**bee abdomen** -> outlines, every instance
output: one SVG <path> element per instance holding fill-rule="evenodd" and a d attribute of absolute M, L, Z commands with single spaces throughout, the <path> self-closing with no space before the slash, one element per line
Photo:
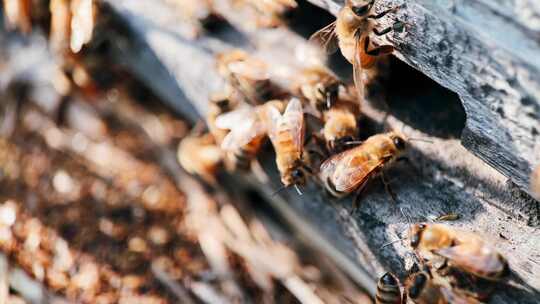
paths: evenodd
<path fill-rule="evenodd" d="M 392 273 L 387 272 L 379 279 L 377 287 L 376 300 L 376 304 L 401 304 L 402 300 L 401 292 L 400 290 L 399 283 L 396 277 L 391 274 Z"/>

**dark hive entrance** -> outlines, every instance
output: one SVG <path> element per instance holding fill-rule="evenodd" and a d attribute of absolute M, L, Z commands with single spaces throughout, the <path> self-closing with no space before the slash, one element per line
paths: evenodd
<path fill-rule="evenodd" d="M 433 136 L 445 138 L 459 138 L 465 125 L 466 115 L 463 107 L 458 95 L 441 86 L 431 79 L 413 68 L 394 57 L 390 56 L 389 63 L 387 71 L 384 71 L 385 76 L 380 79 L 380 87 L 387 103 L 389 112 L 396 117 L 412 127 L 420 130 Z M 373 105 L 378 107 L 382 107 L 381 103 Z"/>

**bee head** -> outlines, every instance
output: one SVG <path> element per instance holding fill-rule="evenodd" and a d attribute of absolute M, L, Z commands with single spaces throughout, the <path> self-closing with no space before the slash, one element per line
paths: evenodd
<path fill-rule="evenodd" d="M 302 185 L 305 184 L 306 175 L 305 174 L 302 169 L 301 169 L 298 168 L 291 171 L 291 175 L 292 184 L 298 185 Z"/>
<path fill-rule="evenodd" d="M 374 4 L 375 0 L 365 1 L 353 0 L 349 0 L 348 3 L 355 15 L 359 17 L 363 17 L 367 15 L 370 11 Z"/>
<path fill-rule="evenodd" d="M 400 151 L 404 151 L 406 149 L 407 143 L 406 145 L 406 140 L 401 136 L 397 134 L 396 134 L 392 136 L 392 141 L 396 148 Z"/>
<path fill-rule="evenodd" d="M 422 223 L 412 226 L 411 233 L 410 243 L 412 248 L 417 248 L 420 242 L 422 235 L 422 234 L 426 227 L 426 225 Z"/>
<path fill-rule="evenodd" d="M 407 288 L 407 293 L 410 298 L 415 299 L 419 297 L 426 284 L 428 280 L 427 274 L 423 273 L 418 273 L 413 276 L 413 277 L 410 284 Z"/>
<path fill-rule="evenodd" d="M 388 272 L 384 274 L 380 279 L 383 285 L 388 286 L 397 286 L 398 284 L 398 282 L 396 278 L 389 272 Z"/>

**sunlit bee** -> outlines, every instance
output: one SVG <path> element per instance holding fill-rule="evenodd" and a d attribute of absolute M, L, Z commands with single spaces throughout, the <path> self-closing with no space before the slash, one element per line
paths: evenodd
<path fill-rule="evenodd" d="M 267 121 L 267 131 L 276 153 L 276 163 L 281 176 L 281 181 L 285 187 L 293 185 L 303 185 L 306 181 L 305 167 L 302 160 L 304 140 L 304 116 L 301 102 L 297 99 L 293 98 L 289 102 L 282 116 L 276 107 L 268 107 L 265 113 Z"/>
<path fill-rule="evenodd" d="M 319 111 L 323 111 L 331 108 L 333 104 L 335 104 L 339 95 L 339 89 L 343 84 L 333 73 L 322 67 L 312 67 L 301 70 L 295 77 L 294 91 L 295 91 L 304 99 L 308 101 L 313 108 Z"/>
<path fill-rule="evenodd" d="M 210 99 L 209 107 L 206 118 L 206 121 L 209 131 L 213 136 L 217 144 L 221 145 L 224 139 L 228 132 L 228 130 L 216 126 L 216 119 L 221 115 L 228 112 L 232 111 L 234 107 L 234 102 L 230 99 L 230 94 L 214 94 Z"/>
<path fill-rule="evenodd" d="M 230 169 L 235 170 L 249 170 L 252 161 L 255 157 L 260 149 L 267 132 L 264 119 L 265 111 L 272 107 L 281 111 L 283 106 L 281 101 L 270 101 L 262 105 L 255 107 L 250 107 L 246 106 L 241 108 L 224 114 L 217 117 L 216 122 L 216 126 L 222 130 L 226 129 L 230 130 L 222 142 L 221 147 L 227 153 L 227 157 Z"/>
<path fill-rule="evenodd" d="M 248 5 L 252 7 L 256 12 L 257 22 L 257 26 L 262 27 L 275 27 L 279 26 L 283 24 L 283 19 L 287 13 L 296 8 L 297 4 L 295 0 L 235 0 L 235 3 L 241 5 Z"/>
<path fill-rule="evenodd" d="M 434 224 L 420 223 L 412 226 L 410 234 L 410 242 L 412 247 L 423 257 L 429 259 L 435 255 L 447 259 L 450 266 L 455 267 L 481 278 L 494 281 L 499 280 L 503 277 L 508 274 L 508 265 L 505 259 L 482 239 L 482 238 L 474 233 L 458 230 L 442 224 Z"/>
<path fill-rule="evenodd" d="M 400 134 L 393 132 L 372 136 L 360 145 L 335 155 L 323 162 L 320 168 L 319 177 L 331 194 L 337 197 L 341 197 L 356 191 L 361 191 L 368 181 L 379 173 L 402 153 L 406 148 L 406 140 Z"/>
<path fill-rule="evenodd" d="M 184 138 L 180 143 L 178 148 L 177 157 L 180 164 L 188 173 L 198 176 L 205 181 L 211 184 L 216 184 L 216 176 L 223 160 L 223 155 L 221 149 L 216 144 L 211 134 L 205 134 L 201 136 L 189 136 Z"/>
<path fill-rule="evenodd" d="M 327 148 L 331 151 L 336 152 L 342 152 L 347 146 L 348 142 L 354 141 L 357 137 L 358 131 L 359 104 L 343 100 L 339 100 L 336 104 L 323 112 L 323 122 L 324 120 L 323 135 L 327 144 Z"/>
<path fill-rule="evenodd" d="M 258 105 L 270 99 L 275 88 L 270 79 L 267 65 L 263 62 L 250 56 L 242 50 L 235 50 L 230 52 L 221 54 L 217 56 L 217 66 L 219 74 L 226 79 L 232 87 L 235 93 L 239 95 L 240 99 L 251 105 Z"/>
<path fill-rule="evenodd" d="M 359 98 L 363 99 L 364 95 L 363 70 L 373 67 L 378 56 L 392 53 L 394 48 L 390 45 L 385 45 L 373 47 L 370 38 L 371 33 L 380 36 L 384 35 L 397 27 L 398 23 L 393 27 L 387 28 L 380 31 L 375 28 L 375 23 L 373 20 L 381 18 L 395 9 L 391 9 L 377 14 L 371 14 L 375 0 L 347 0 L 338 15 L 337 20 L 311 36 L 310 40 L 322 46 L 328 53 L 332 53 L 336 51 L 338 47 L 343 55 L 353 66 L 353 71 L 355 86 L 357 90 Z"/>
<path fill-rule="evenodd" d="M 377 304 L 402 304 L 402 297 L 398 279 L 391 273 L 387 272 L 378 280 L 375 302 Z"/>

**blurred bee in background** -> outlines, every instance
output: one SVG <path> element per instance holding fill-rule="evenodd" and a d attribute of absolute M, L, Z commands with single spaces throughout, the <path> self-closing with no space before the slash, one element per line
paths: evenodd
<path fill-rule="evenodd" d="M 293 86 L 293 91 L 303 99 L 307 100 L 311 107 L 321 112 L 331 108 L 337 100 L 339 96 L 339 90 L 344 84 L 332 73 L 323 67 L 312 67 L 310 68 L 306 68 L 302 70 L 294 76 L 295 82 Z"/>
<path fill-rule="evenodd" d="M 63 51 L 69 48 L 74 53 L 78 53 L 82 48 L 86 44 L 91 40 L 95 24 L 96 14 L 97 11 L 93 0 L 51 0 L 49 5 L 50 7 L 51 19 L 50 42 L 53 49 L 57 51 Z"/>
<path fill-rule="evenodd" d="M 358 119 L 360 115 L 359 105 L 355 102 L 344 100 L 339 100 L 336 104 L 322 113 L 324 125 L 323 130 L 323 136 L 328 150 L 332 153 L 339 153 L 344 151 L 350 142 L 354 142 L 358 134 Z"/>
<path fill-rule="evenodd" d="M 340 153 L 332 156 L 321 164 L 319 175 L 320 180 L 324 183 L 327 191 L 335 197 L 342 197 L 354 192 L 358 193 L 354 202 L 356 208 L 359 196 L 369 180 L 379 174 L 382 174 L 382 170 L 395 160 L 406 148 L 406 141 L 403 136 L 395 132 L 375 135 L 370 137 L 360 145 Z M 383 181 L 389 193 L 394 197 L 383 177 Z"/>
<path fill-rule="evenodd" d="M 208 127 L 210 134 L 212 134 L 217 144 L 220 145 L 228 132 L 226 129 L 220 128 L 216 125 L 216 119 L 221 115 L 228 112 L 232 111 L 236 105 L 231 98 L 230 93 L 225 93 L 221 94 L 213 94 L 210 99 L 209 107 L 206 118 L 206 123 Z"/>
<path fill-rule="evenodd" d="M 245 107 L 220 115 L 216 120 L 216 126 L 221 129 L 229 129 L 230 131 L 226 136 L 221 144 L 221 148 L 226 152 L 227 160 L 226 164 L 230 170 L 249 170 L 252 162 L 255 158 L 260 149 L 267 132 L 263 114 L 271 107 L 276 109 L 281 112 L 283 108 L 283 102 L 275 100 L 256 107 Z"/>
<path fill-rule="evenodd" d="M 306 172 L 310 173 L 311 170 L 304 164 L 303 159 L 304 135 L 304 115 L 301 101 L 293 97 L 288 104 L 282 116 L 276 107 L 270 107 L 266 108 L 265 113 L 267 124 L 267 131 L 275 151 L 276 155 L 276 162 L 284 187 L 295 186 L 299 192 L 297 185 L 304 185 L 306 181 Z"/>
<path fill-rule="evenodd" d="M 442 224 L 434 224 L 420 223 L 412 226 L 410 233 L 410 241 L 411 247 L 419 253 L 421 257 L 430 260 L 439 257 L 447 260 L 449 266 L 458 268 L 477 277 L 492 281 L 498 281 L 508 274 L 509 270 L 506 260 L 479 236 L 469 232 L 458 230 Z"/>
<path fill-rule="evenodd" d="M 234 94 L 238 95 L 238 99 L 252 105 L 258 105 L 272 98 L 273 93 L 276 89 L 270 79 L 267 65 L 263 62 L 250 56 L 242 50 L 234 50 L 230 52 L 219 54 L 217 57 L 217 69 L 221 76 L 226 79 L 231 86 Z"/>
<path fill-rule="evenodd" d="M 328 53 L 332 53 L 336 51 L 338 47 L 343 55 L 353 66 L 354 81 L 358 96 L 362 101 L 364 96 L 363 69 L 368 69 L 374 66 L 377 57 L 392 53 L 394 49 L 391 45 L 372 46 L 370 35 L 372 33 L 378 36 L 384 35 L 393 30 L 399 30 L 402 26 L 402 22 L 396 22 L 393 26 L 380 31 L 375 27 L 376 25 L 373 20 L 382 18 L 387 14 L 396 10 L 396 8 L 386 10 L 378 14 L 371 14 L 375 0 L 346 0 L 345 4 L 339 12 L 336 21 L 318 31 L 311 36 L 310 40 L 323 47 Z"/>
<path fill-rule="evenodd" d="M 393 274 L 387 272 L 378 280 L 375 301 L 376 304 L 398 304 L 405 303 L 402 296 L 399 281 Z"/>
<path fill-rule="evenodd" d="M 256 12 L 257 18 L 257 27 L 277 27 L 283 25 L 283 19 L 289 12 L 297 7 L 297 4 L 295 0 L 234 0 L 234 4 L 243 6 L 247 5 L 251 7 Z"/>
<path fill-rule="evenodd" d="M 211 134 L 207 133 L 200 136 L 198 135 L 191 135 L 186 137 L 180 142 L 177 153 L 177 158 L 181 166 L 189 173 L 199 177 L 210 185 L 215 185 L 217 182 L 215 177 L 221 167 L 223 156 L 221 149 L 216 144 Z"/>
<path fill-rule="evenodd" d="M 3 8 L 7 26 L 10 29 L 17 29 L 26 34 L 30 33 L 32 28 L 31 12 L 32 6 L 32 0 L 3 0 Z"/>
<path fill-rule="evenodd" d="M 530 190 L 532 194 L 535 199 L 540 201 L 540 165 L 535 168 L 531 174 L 530 179 Z"/>

